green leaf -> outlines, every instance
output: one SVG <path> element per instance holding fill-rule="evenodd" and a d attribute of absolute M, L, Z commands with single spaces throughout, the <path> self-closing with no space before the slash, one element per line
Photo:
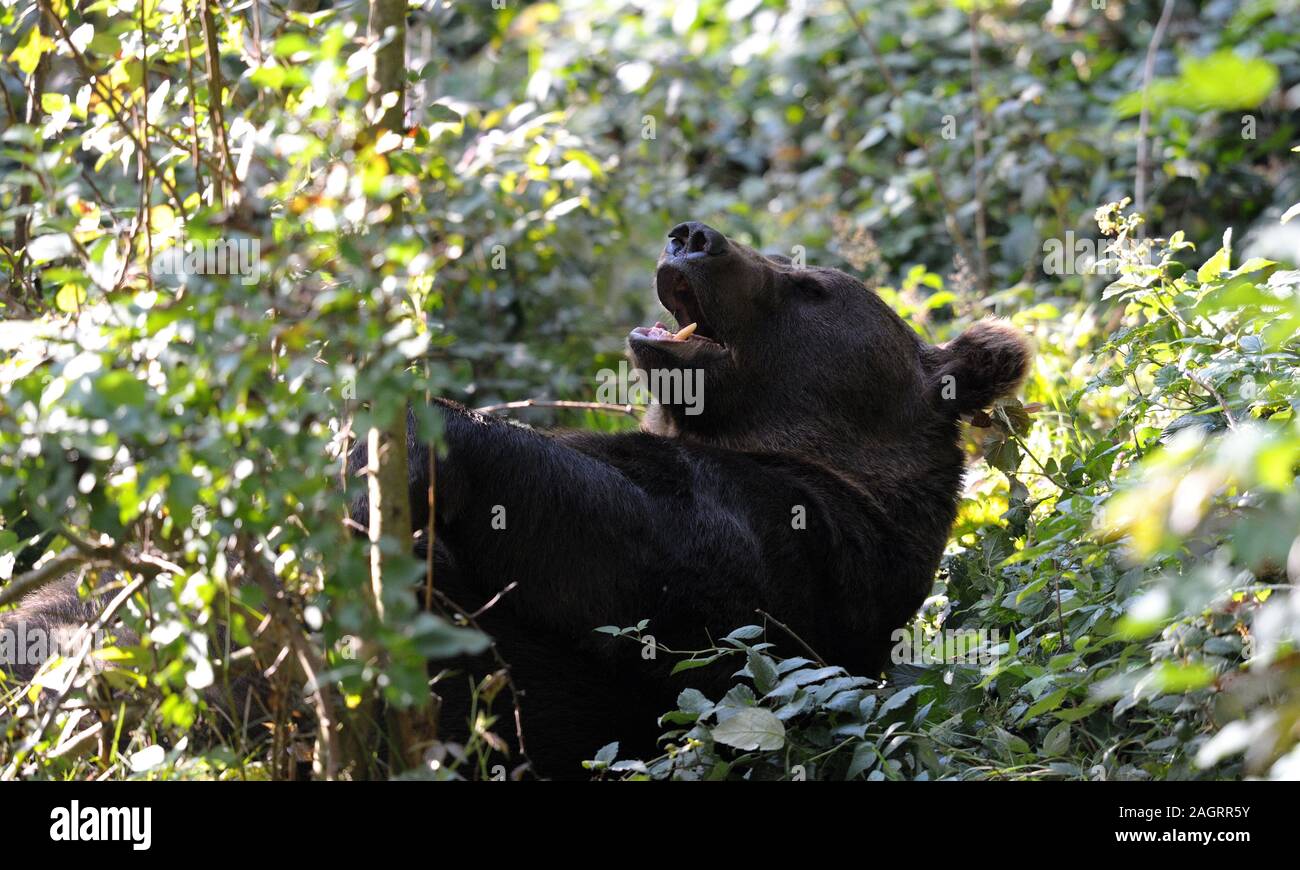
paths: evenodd
<path fill-rule="evenodd" d="M 56 294 L 55 303 L 58 310 L 68 313 L 75 313 L 85 304 L 87 297 L 86 288 L 71 284 L 64 284 Z"/>
<path fill-rule="evenodd" d="M 1049 730 L 1042 743 L 1042 754 L 1046 756 L 1057 756 L 1065 754 L 1069 750 L 1071 727 L 1070 722 L 1060 721 Z"/>
<path fill-rule="evenodd" d="M 53 40 L 41 33 L 39 29 L 33 25 L 29 29 L 25 40 L 9 54 L 8 60 L 16 62 L 23 73 L 30 75 L 35 71 L 43 54 L 56 48 Z"/>
<path fill-rule="evenodd" d="M 855 747 L 853 755 L 845 776 L 847 780 L 852 780 L 875 765 L 880 755 L 873 743 L 862 742 Z"/>
<path fill-rule="evenodd" d="M 1016 595 L 1014 601 L 1016 605 L 1023 603 L 1025 599 L 1044 588 L 1050 578 L 1046 574 L 1039 577 L 1020 590 Z"/>
<path fill-rule="evenodd" d="M 750 625 L 736 629 L 728 634 L 724 639 L 727 640 L 752 640 L 762 636 L 764 629 L 760 626 Z"/>
<path fill-rule="evenodd" d="M 1205 283 L 1214 279 L 1229 268 L 1231 251 L 1231 228 L 1224 233 L 1223 246 L 1197 270 L 1198 282 Z"/>
<path fill-rule="evenodd" d="M 1222 110 L 1245 109 L 1260 105 L 1278 85 L 1280 77 L 1277 67 L 1266 59 L 1245 57 L 1225 49 L 1204 58 L 1187 58 L 1183 60 L 1181 72 L 1174 91 L 1170 94 L 1173 104 L 1197 110 L 1218 109 Z"/>
<path fill-rule="evenodd" d="M 446 620 L 431 614 L 421 614 L 417 619 L 412 633 L 420 654 L 431 659 L 445 659 L 463 655 L 476 655 L 485 651 L 491 645 L 491 638 L 477 630 L 454 625 Z"/>
<path fill-rule="evenodd" d="M 1171 107 L 1190 109 L 1196 111 L 1239 110 L 1257 107 L 1278 87 L 1281 78 L 1277 67 L 1266 59 L 1246 57 L 1225 49 L 1203 58 L 1187 57 L 1182 60 L 1179 77 L 1157 79 L 1152 83 L 1147 95 L 1149 107 L 1157 113 Z M 1144 95 L 1140 90 L 1125 95 L 1115 103 L 1115 110 L 1120 117 L 1130 117 L 1140 113 Z"/>
<path fill-rule="evenodd" d="M 710 712 L 714 706 L 710 700 L 698 690 L 693 688 L 687 688 L 680 693 L 677 700 L 677 705 L 680 710 L 700 715 Z"/>
<path fill-rule="evenodd" d="M 699 714 L 687 711 L 679 710 L 675 710 L 667 713 L 660 717 L 660 725 L 692 725 L 700 718 Z"/>
<path fill-rule="evenodd" d="M 462 116 L 453 109 L 442 103 L 433 103 L 427 109 L 430 120 L 434 123 L 459 123 L 463 121 Z"/>
<path fill-rule="evenodd" d="M 293 32 L 279 37 L 274 44 L 273 53 L 278 57 L 287 58 L 300 52 L 314 52 L 314 45 L 304 34 Z"/>
<path fill-rule="evenodd" d="M 248 75 L 249 82 L 260 89 L 279 89 L 284 83 L 287 76 L 287 70 L 280 66 L 265 64 L 252 70 Z"/>
<path fill-rule="evenodd" d="M 915 685 L 902 689 L 890 697 L 880 708 L 877 718 L 881 718 L 893 711 L 900 708 L 916 695 L 925 689 L 926 687 L 922 685 Z"/>
<path fill-rule="evenodd" d="M 758 692 L 765 695 L 773 690 L 777 684 L 778 674 L 776 666 L 771 659 L 752 649 L 747 651 L 747 664 Z"/>
<path fill-rule="evenodd" d="M 41 95 L 41 109 L 48 114 L 56 114 L 68 109 L 71 102 L 68 96 L 58 93 L 47 92 Z"/>
<path fill-rule="evenodd" d="M 138 407 L 145 404 L 146 386 L 144 382 L 135 377 L 133 373 L 122 370 L 110 370 L 99 377 L 95 382 L 95 392 L 110 405 L 122 407 Z"/>
<path fill-rule="evenodd" d="M 1251 257 L 1245 261 L 1242 265 L 1232 272 L 1233 276 L 1239 276 L 1252 273 L 1258 271 L 1277 265 L 1276 261 L 1258 257 Z"/>
<path fill-rule="evenodd" d="M 1059 720 L 1067 722 L 1073 722 L 1084 718 L 1093 713 L 1097 708 L 1096 703 L 1090 703 L 1082 706 L 1070 708 L 1053 712 L 1052 715 Z"/>
<path fill-rule="evenodd" d="M 27 253 L 33 263 L 39 264 L 69 256 L 74 250 L 71 237 L 66 233 L 55 233 L 36 237 L 28 244 Z"/>
<path fill-rule="evenodd" d="M 746 751 L 775 751 L 785 745 L 785 727 L 775 714 L 763 707 L 751 707 L 742 709 L 712 729 L 711 733 L 714 740 L 719 743 Z"/>
<path fill-rule="evenodd" d="M 1055 709 L 1059 706 L 1068 693 L 1068 688 L 1062 688 L 1049 693 L 1041 698 L 1026 711 L 1021 718 L 1022 723 L 1037 716 Z"/>
<path fill-rule="evenodd" d="M 1198 662 L 1183 664 L 1172 662 L 1165 662 L 1155 671 L 1156 684 L 1163 692 L 1175 694 L 1196 690 L 1207 686 L 1214 681 L 1214 670 L 1205 664 Z"/>
<path fill-rule="evenodd" d="M 704 667 L 714 662 L 717 658 L 717 655 L 699 659 L 690 659 L 677 662 L 671 670 L 671 674 L 675 674 L 686 671 Z"/>

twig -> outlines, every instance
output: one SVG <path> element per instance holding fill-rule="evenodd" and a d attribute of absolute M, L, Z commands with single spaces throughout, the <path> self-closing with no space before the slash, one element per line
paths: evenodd
<path fill-rule="evenodd" d="M 41 9 L 59 31 L 59 36 L 86 77 L 92 89 L 113 116 L 114 120 L 137 150 L 145 150 L 143 144 L 137 140 L 134 128 L 124 117 L 125 107 L 118 102 L 111 88 L 103 84 L 104 76 L 96 72 L 84 55 L 73 42 L 70 34 L 61 19 L 56 17 L 49 4 L 49 0 L 38 0 Z M 184 214 L 183 203 L 174 186 L 169 183 L 164 173 L 159 172 L 154 165 L 153 170 L 177 208 L 178 213 Z M 184 146 L 164 128 L 156 126 L 155 131 L 161 133 L 179 146 Z"/>
<path fill-rule="evenodd" d="M 502 411 L 536 407 L 546 407 L 591 410 L 625 414 L 636 417 L 647 406 L 629 403 L 621 405 L 610 403 L 557 400 L 528 399 L 483 406 L 473 409 L 480 413 L 494 413 Z"/>
<path fill-rule="evenodd" d="M 33 193 L 32 186 L 25 182 L 19 190 L 18 214 L 15 219 L 15 229 L 14 250 L 18 252 L 18 270 L 16 274 L 20 287 L 30 291 L 35 291 L 35 284 L 30 282 L 26 267 L 31 260 L 26 251 L 30 239 L 31 221 L 30 209 Z M 27 100 L 24 123 L 29 127 L 34 127 L 41 114 L 40 103 L 49 62 L 48 57 L 42 54 L 27 81 L 26 94 Z M 32 25 L 38 36 L 45 36 L 45 16 L 38 15 Z M 38 302 L 37 294 L 32 292 L 33 299 Z"/>
<path fill-rule="evenodd" d="M 252 0 L 250 15 L 252 26 L 252 42 L 254 50 L 254 58 L 260 65 L 263 61 L 262 48 L 261 19 L 261 6 L 259 0 Z"/>
<path fill-rule="evenodd" d="M 95 182 L 92 175 L 83 166 L 80 170 L 81 177 L 87 184 L 95 196 L 98 203 L 103 211 L 111 218 L 113 215 L 113 206 Z"/>
<path fill-rule="evenodd" d="M 35 568 L 9 582 L 0 592 L 0 607 L 6 606 L 19 600 L 67 574 L 73 568 L 84 565 L 107 565 L 107 560 L 88 558 L 77 547 L 73 546 Z"/>
<path fill-rule="evenodd" d="M 1162 11 L 1155 28 L 1147 50 L 1144 67 L 1139 127 L 1135 189 L 1135 211 L 1146 218 L 1146 192 L 1147 176 L 1150 170 L 1148 134 L 1149 124 L 1149 92 L 1159 45 L 1162 40 L 1174 7 L 1175 0 L 1165 0 Z M 1138 228 L 1139 238 L 1145 238 L 1146 226 L 1145 222 Z"/>
<path fill-rule="evenodd" d="M 1063 648 L 1066 642 L 1066 629 L 1063 616 L 1063 609 L 1060 586 L 1060 572 L 1056 560 L 1052 558 L 1051 563 L 1055 593 L 1058 624 L 1058 628 L 1060 635 L 1060 647 Z"/>
<path fill-rule="evenodd" d="M 0 591 L 0 607 L 13 603 L 58 579 L 74 567 L 104 567 L 115 566 L 123 570 L 142 575 L 150 579 L 163 571 L 183 576 L 185 568 L 156 555 L 145 553 L 132 557 L 123 551 L 120 544 L 109 545 L 95 544 L 74 532 L 64 524 L 52 521 L 51 526 L 58 526 L 58 534 L 72 545 L 40 566 L 13 580 Z"/>
<path fill-rule="evenodd" d="M 470 616 L 477 618 L 490 610 L 507 594 L 515 589 L 518 585 L 518 581 L 512 581 L 505 587 L 498 592 L 481 607 Z"/>
<path fill-rule="evenodd" d="M 1229 428 L 1233 430 L 1237 430 L 1237 423 L 1227 402 L 1220 392 L 1211 385 L 1203 381 L 1190 371 L 1186 371 L 1187 376 L 1192 382 L 1206 391 L 1219 403 Z"/>
<path fill-rule="evenodd" d="M 189 106 L 191 115 L 191 158 L 194 166 L 195 176 L 195 190 L 202 194 L 203 187 L 202 160 L 200 154 L 197 109 L 196 92 L 193 68 L 193 60 L 194 52 L 191 44 L 190 27 L 190 19 L 188 14 L 183 14 L 184 19 L 183 26 L 186 74 Z M 185 13 L 186 4 L 183 0 L 181 12 Z"/>
<path fill-rule="evenodd" d="M 93 648 L 96 636 L 113 620 L 118 610 L 153 576 L 141 574 L 124 587 L 101 612 L 94 622 L 86 627 L 86 634 L 80 649 L 67 668 L 67 675 L 65 683 L 51 701 L 41 722 L 25 743 L 17 757 L 23 757 L 40 742 L 76 681 L 76 676 Z M 10 779 L 16 769 L 12 764 L 0 779 Z"/>
<path fill-rule="evenodd" d="M 436 465 L 437 451 L 435 445 L 428 445 L 428 464 L 429 482 L 426 492 L 427 523 L 425 530 L 427 541 L 426 552 L 425 607 L 429 611 L 432 607 L 434 583 L 434 560 L 436 545 Z M 426 406 L 431 405 L 433 398 L 430 391 L 426 388 L 424 398 Z M 426 381 L 430 376 L 429 365 L 426 359 L 425 368 Z"/>
<path fill-rule="evenodd" d="M 249 568 L 266 595 L 269 609 L 283 636 L 294 654 L 303 673 L 317 717 L 318 731 L 323 756 L 322 763 L 325 779 L 331 781 L 337 779 L 338 762 L 341 757 L 332 710 L 332 702 L 328 685 L 318 676 L 325 672 L 325 666 L 310 643 L 306 642 L 297 628 L 298 622 L 285 601 L 283 588 L 270 573 L 256 547 L 246 539 L 240 539 L 240 546 L 242 557 L 241 564 Z"/>
<path fill-rule="evenodd" d="M 429 481 L 426 494 L 427 523 L 426 527 L 427 539 L 426 544 L 425 609 L 431 612 L 435 579 L 434 575 L 436 540 L 436 464 L 437 454 L 436 445 L 430 444 L 427 449 Z M 442 699 L 436 692 L 430 691 L 428 729 L 430 740 L 438 741 L 442 706 Z M 427 406 L 432 404 L 433 398 L 430 391 L 426 388 L 424 399 Z M 429 364 L 426 359 L 425 366 L 426 383 L 430 375 Z"/>
<path fill-rule="evenodd" d="M 152 175 L 149 170 L 151 162 L 149 153 L 141 152 L 139 156 L 139 167 L 141 208 L 144 220 L 146 256 L 146 265 L 145 272 L 148 288 L 153 290 L 153 250 L 151 208 L 152 194 Z M 149 74 L 148 55 L 149 46 L 145 15 L 146 3 L 140 2 L 140 24 L 142 83 L 142 99 L 137 103 L 141 128 L 140 139 L 147 149 L 150 145 L 148 112 L 149 94 L 148 72 Z"/>
<path fill-rule="evenodd" d="M 813 659 L 818 664 L 823 667 L 827 666 L 827 662 L 805 641 L 787 625 L 774 617 L 763 609 L 756 609 L 755 612 L 759 614 L 774 624 L 785 632 L 799 644 Z"/>
<path fill-rule="evenodd" d="M 214 179 L 214 201 L 220 207 L 224 206 L 224 190 L 222 186 L 226 180 L 236 180 L 222 110 L 223 85 L 220 64 L 220 55 L 216 29 L 209 0 L 199 0 L 207 60 L 209 81 L 208 108 L 209 122 L 213 129 L 214 142 L 218 146 L 222 169 L 220 182 Z"/>
<path fill-rule="evenodd" d="M 973 180 L 976 211 L 975 218 L 975 244 L 977 260 L 973 265 L 976 270 L 978 285 L 982 293 L 987 293 L 989 289 L 988 264 L 986 246 L 986 211 L 983 175 L 984 153 L 984 121 L 980 83 L 979 0 L 972 3 L 969 15 L 970 27 L 970 74 L 973 103 L 974 129 L 973 137 L 974 153 Z"/>
<path fill-rule="evenodd" d="M 104 730 L 104 725 L 103 721 L 98 721 L 83 730 L 59 743 L 56 747 L 45 755 L 47 759 L 52 760 L 63 758 L 76 757 L 86 750 L 88 744 L 99 739 Z"/>
<path fill-rule="evenodd" d="M 513 679 L 510 666 L 503 658 L 494 639 L 484 631 L 474 616 L 453 601 L 440 590 L 434 589 L 433 593 L 445 608 L 465 621 L 470 627 L 491 639 L 488 649 L 504 678 L 511 695 L 516 737 L 520 756 L 536 775 L 537 769 L 527 752 L 523 732 L 521 703 L 522 691 L 518 689 Z M 489 608 L 500 596 L 505 594 L 514 584 L 505 588 L 487 604 L 475 613 L 481 613 Z"/>

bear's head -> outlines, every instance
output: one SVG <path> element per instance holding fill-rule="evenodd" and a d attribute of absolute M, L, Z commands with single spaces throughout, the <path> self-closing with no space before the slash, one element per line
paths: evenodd
<path fill-rule="evenodd" d="M 813 451 L 857 440 L 904 441 L 920 431 L 951 431 L 959 415 L 982 409 L 1020 385 L 1032 357 L 1025 339 L 1012 327 L 993 320 L 978 323 L 949 344 L 928 345 L 890 307 L 860 281 L 836 269 L 794 265 L 788 258 L 764 255 L 697 221 L 674 226 L 656 268 L 655 283 L 658 298 L 682 329 L 678 334 L 661 325 L 636 328 L 628 338 L 633 363 L 650 374 L 651 384 L 673 385 L 683 377 L 699 378 L 702 393 L 694 408 L 673 396 L 661 395 L 646 424 L 651 430 L 745 449 Z"/>

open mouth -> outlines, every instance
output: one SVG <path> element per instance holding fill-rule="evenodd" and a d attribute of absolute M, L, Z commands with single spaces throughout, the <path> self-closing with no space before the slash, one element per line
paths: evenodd
<path fill-rule="evenodd" d="M 686 275 L 676 269 L 670 270 L 665 269 L 660 272 L 657 281 L 657 291 L 661 302 L 677 323 L 678 329 L 675 333 L 659 321 L 652 327 L 638 327 L 632 330 L 632 335 L 643 340 L 683 343 L 699 342 L 721 349 L 725 347 L 717 332 L 708 320 L 696 294 Z"/>

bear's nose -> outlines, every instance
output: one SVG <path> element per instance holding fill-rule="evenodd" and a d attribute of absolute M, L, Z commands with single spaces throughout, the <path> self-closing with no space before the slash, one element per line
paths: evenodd
<path fill-rule="evenodd" d="M 669 254 L 678 255 L 698 253 L 704 252 L 710 255 L 719 255 L 726 252 L 728 245 L 726 237 L 716 230 L 700 222 L 692 221 L 679 224 L 670 231 L 668 248 Z"/>

